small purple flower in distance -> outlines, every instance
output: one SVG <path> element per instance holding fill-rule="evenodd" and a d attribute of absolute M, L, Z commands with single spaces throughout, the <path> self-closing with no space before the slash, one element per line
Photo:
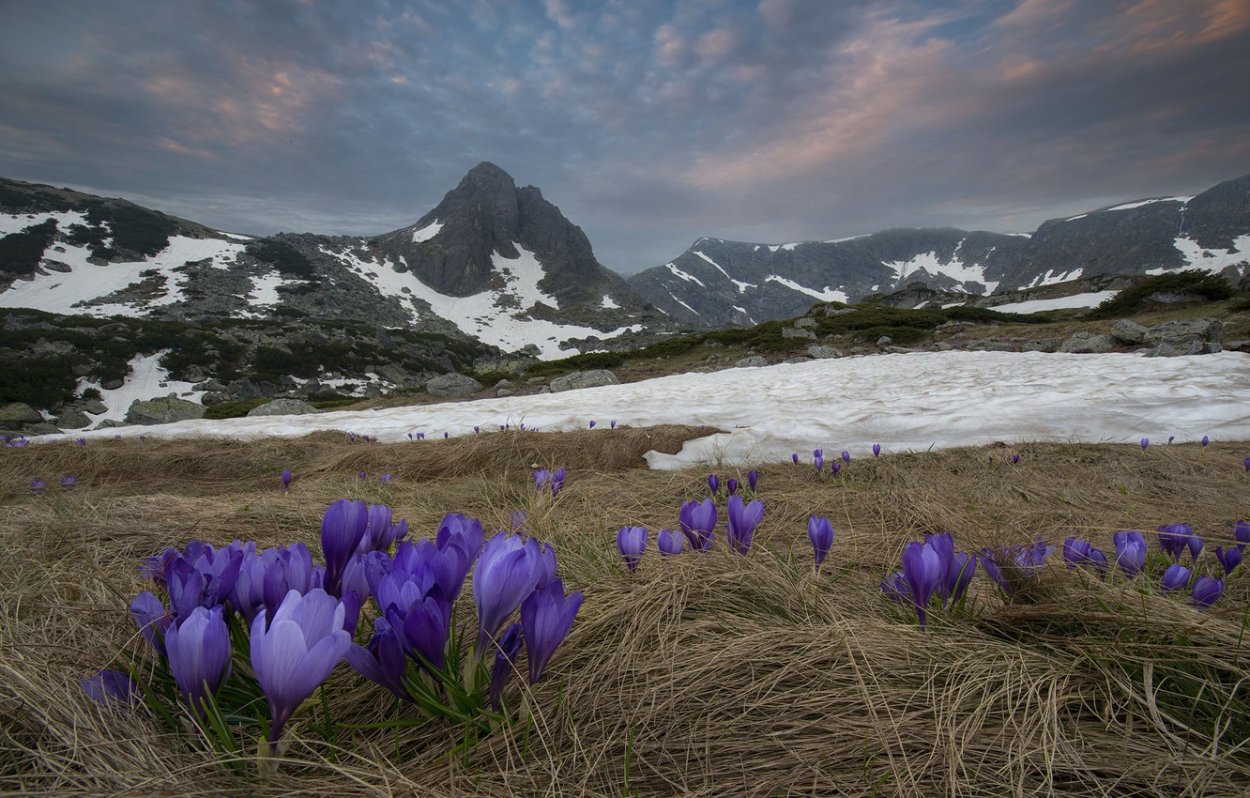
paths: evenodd
<path fill-rule="evenodd" d="M 1246 457 L 1243 462 L 1244 467 L 1247 472 L 1250 472 L 1250 457 Z"/>
<path fill-rule="evenodd" d="M 648 541 L 648 532 L 645 527 L 637 526 L 625 526 L 619 530 L 616 541 L 618 550 L 631 573 L 635 572 L 647 547 Z"/>
<path fill-rule="evenodd" d="M 1215 554 L 1217 559 L 1221 564 L 1226 575 L 1232 572 L 1243 560 L 1243 550 L 1241 546 L 1232 546 L 1227 549 L 1217 546 L 1215 550 Z"/>
<path fill-rule="evenodd" d="M 615 429 L 617 425 L 617 420 L 613 418 L 610 422 L 610 427 L 611 429 Z"/>
<path fill-rule="evenodd" d="M 842 464 L 837 461 L 832 461 L 830 465 L 831 473 L 835 476 L 839 475 L 842 468 Z"/>
<path fill-rule="evenodd" d="M 1210 607 L 1221 597 L 1224 586 L 1223 580 L 1208 576 L 1202 576 L 1196 580 L 1192 593 L 1193 604 L 1203 608 Z"/>
<path fill-rule="evenodd" d="M 1149 445 L 1149 440 L 1146 436 L 1140 439 L 1140 446 L 1143 451 L 1147 449 Z"/>
<path fill-rule="evenodd" d="M 1204 435 L 1200 442 L 1202 447 L 1205 448 L 1209 445 L 1209 436 Z"/>
<path fill-rule="evenodd" d="M 756 470 L 750 470 L 747 475 L 747 479 L 749 487 L 752 492 L 756 492 L 759 476 L 759 472 Z"/>
<path fill-rule="evenodd" d="M 684 546 L 683 542 L 684 538 L 673 530 L 668 528 L 661 528 L 657 534 L 657 547 L 660 551 L 661 555 L 668 556 L 680 554 L 683 550 Z"/>
<path fill-rule="evenodd" d="M 1169 592 L 1185 587 L 1188 583 L 1190 579 L 1191 573 L 1190 569 L 1183 566 L 1176 562 L 1168 568 L 1164 573 L 1162 577 L 1162 589 Z"/>
<path fill-rule="evenodd" d="M 368 477 L 367 476 L 366 472 L 362 470 L 363 471 L 358 471 L 357 475 L 359 480 L 364 480 Z"/>
<path fill-rule="evenodd" d="M 31 491 L 36 494 L 45 492 L 46 488 L 46 483 L 41 479 L 35 478 L 31 483 Z"/>
<path fill-rule="evenodd" d="M 475 434 L 480 434 L 481 428 L 480 430 L 480 425 L 475 425 L 473 428 Z"/>
<path fill-rule="evenodd" d="M 807 525 L 808 534 L 814 550 L 815 566 L 818 571 L 833 543 L 834 537 L 834 530 L 828 518 L 820 516 L 810 516 Z"/>
<path fill-rule="evenodd" d="M 85 446 L 87 442 L 85 438 L 80 437 L 73 440 L 76 445 Z"/>
<path fill-rule="evenodd" d="M 710 474 L 707 478 L 707 482 L 710 492 L 714 495 L 718 494 L 719 490 L 719 477 L 715 474 Z"/>
<path fill-rule="evenodd" d="M 563 466 L 554 470 L 551 475 L 550 485 L 553 498 L 558 495 L 564 486 L 567 474 L 567 469 Z"/>
<path fill-rule="evenodd" d="M 843 450 L 840 455 L 842 459 L 848 466 L 851 461 L 851 453 L 847 450 Z"/>
<path fill-rule="evenodd" d="M 1160 549 L 1175 560 L 1179 560 L 1180 556 L 1187 549 L 1189 540 L 1193 533 L 1191 527 L 1185 524 L 1170 524 L 1158 527 L 1158 537 Z"/>
<path fill-rule="evenodd" d="M 280 477 L 284 491 L 289 490 L 292 478 L 292 474 L 290 469 L 286 469 L 281 472 Z"/>
<path fill-rule="evenodd" d="M 1014 464 L 1018 464 L 1020 460 L 1020 456 L 1017 452 L 1017 454 L 1013 454 L 1012 459 L 1012 463 Z"/>
<path fill-rule="evenodd" d="M 593 429 L 596 425 L 596 420 L 592 419 L 588 422 L 588 427 L 589 429 Z"/>
<path fill-rule="evenodd" d="M 386 484 L 391 483 L 394 478 L 392 474 L 388 472 L 383 474 L 380 478 L 381 483 Z"/>
<path fill-rule="evenodd" d="M 426 436 L 425 432 L 419 430 L 416 434 L 416 438 L 419 440 L 424 440 Z"/>
<path fill-rule="evenodd" d="M 824 459 L 822 454 L 814 454 L 813 459 L 813 464 L 817 472 L 822 472 L 824 465 Z"/>
<path fill-rule="evenodd" d="M 879 457 L 882 449 L 881 444 L 875 442 L 872 447 L 873 454 L 875 458 Z"/>
<path fill-rule="evenodd" d="M 729 478 L 727 481 L 727 495 L 733 495 L 737 492 L 739 485 L 737 479 L 733 478 Z"/>
<path fill-rule="evenodd" d="M 797 465 L 799 462 L 799 453 L 792 453 L 792 459 L 793 463 Z M 1246 467 L 1247 471 L 1250 471 L 1250 458 L 1246 458 Z"/>
<path fill-rule="evenodd" d="M 449 437 L 449 432 L 445 431 L 444 434 L 444 439 L 448 439 Z"/>
<path fill-rule="evenodd" d="M 411 441 L 413 440 L 413 434 L 410 430 L 407 434 L 408 439 Z"/>
<path fill-rule="evenodd" d="M 77 483 L 76 477 L 66 474 L 61 477 L 60 484 L 62 488 L 68 490 L 74 488 Z"/>

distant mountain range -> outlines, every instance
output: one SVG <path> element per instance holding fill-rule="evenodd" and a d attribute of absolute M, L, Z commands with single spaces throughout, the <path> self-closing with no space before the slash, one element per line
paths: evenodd
<path fill-rule="evenodd" d="M 1196 196 L 1160 197 L 1130 201 L 1044 223 L 1032 234 L 1006 234 L 945 228 L 893 229 L 848 239 L 775 245 L 702 238 L 671 262 L 636 274 L 628 280 L 630 287 L 673 320 L 699 329 L 739 326 L 800 315 L 816 301 L 856 302 L 872 294 L 888 294 L 916 284 L 980 296 L 1107 274 L 1154 274 L 1190 268 L 1224 274 L 1230 281 L 1250 288 L 1250 175 L 1220 183 Z"/>
<path fill-rule="evenodd" d="M 0 308 L 33 308 L 62 314 L 117 315 L 193 323 L 226 319 L 338 321 L 470 338 L 488 347 L 548 359 L 618 344 L 613 339 L 686 327 L 717 328 L 798 316 L 816 301 L 854 301 L 918 284 L 980 296 L 1101 274 L 1157 273 L 1189 267 L 1224 273 L 1233 283 L 1250 278 L 1250 176 L 1227 181 L 1195 196 L 1142 199 L 1047 222 L 1030 235 L 944 229 L 895 229 L 837 241 L 766 244 L 702 238 L 671 262 L 624 279 L 597 263 L 587 236 L 532 186 L 519 188 L 501 168 L 484 162 L 473 168 L 439 204 L 410 226 L 368 238 L 285 233 L 258 239 L 218 231 L 127 202 L 12 180 L 0 180 Z"/>

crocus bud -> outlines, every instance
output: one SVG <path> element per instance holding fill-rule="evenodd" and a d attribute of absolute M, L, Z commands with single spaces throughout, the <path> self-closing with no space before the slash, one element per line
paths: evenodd
<path fill-rule="evenodd" d="M 638 526 L 625 526 L 620 529 L 617 536 L 617 547 L 619 552 L 624 559 L 628 568 L 631 573 L 635 572 L 648 543 L 648 533 L 646 528 Z"/>
<path fill-rule="evenodd" d="M 1216 547 L 1215 552 L 1216 558 L 1221 564 L 1226 575 L 1228 574 L 1242 562 L 1243 556 L 1243 550 L 1241 546 L 1232 546 L 1227 549 L 1220 547 Z"/>
<path fill-rule="evenodd" d="M 1250 544 L 1250 522 L 1243 520 L 1238 520 L 1234 526 L 1234 537 L 1239 543 L 1246 544 Z"/>
<path fill-rule="evenodd" d="M 710 491 L 714 496 L 719 492 L 719 477 L 713 473 L 707 476 L 707 483 Z"/>
<path fill-rule="evenodd" d="M 1162 586 L 1164 590 L 1170 592 L 1185 587 L 1188 583 L 1190 579 L 1191 573 L 1189 569 L 1176 562 L 1168 568 L 1164 573 L 1162 579 Z"/>
<path fill-rule="evenodd" d="M 745 504 L 740 496 L 734 495 L 729 497 L 727 509 L 728 518 L 727 527 L 727 536 L 730 547 L 742 555 L 746 555 L 750 548 L 754 531 L 762 519 L 765 509 L 764 504 L 758 500 L 753 500 L 749 504 Z"/>
<path fill-rule="evenodd" d="M 1116 563 L 1127 576 L 1131 577 L 1142 571 L 1145 565 L 1147 554 L 1147 546 L 1143 535 L 1138 531 L 1118 531 L 1113 534 L 1116 556 Z"/>
<path fill-rule="evenodd" d="M 814 550 L 815 566 L 818 571 L 834 541 L 834 530 L 828 518 L 820 516 L 810 516 L 807 525 L 808 534 Z"/>
<path fill-rule="evenodd" d="M 799 462 L 799 453 L 792 453 L 792 462 L 797 465 Z M 1246 458 L 1246 467 L 1247 471 L 1250 471 L 1250 458 Z"/>
<path fill-rule="evenodd" d="M 1146 436 L 1140 439 L 1140 446 L 1143 451 L 1147 449 L 1149 445 L 1149 440 Z"/>
<path fill-rule="evenodd" d="M 882 446 L 878 443 L 873 443 L 872 449 L 874 457 L 879 457 L 881 452 Z"/>
<path fill-rule="evenodd" d="M 1205 434 L 1201 439 L 1200 443 L 1203 448 L 1206 448 L 1209 444 L 1209 437 Z"/>
<path fill-rule="evenodd" d="M 288 490 L 292 479 L 292 474 L 290 469 L 286 469 L 281 472 L 280 476 L 284 492 Z"/>
<path fill-rule="evenodd" d="M 759 476 L 759 472 L 756 470 L 750 470 L 747 475 L 747 479 L 749 487 L 752 492 L 756 492 Z"/>
<path fill-rule="evenodd" d="M 840 455 L 842 459 L 845 463 L 849 465 L 851 458 L 851 453 L 847 450 L 843 450 Z"/>
<path fill-rule="evenodd" d="M 738 481 L 734 478 L 729 478 L 727 481 L 727 494 L 732 495 L 736 494 L 739 485 Z"/>
<path fill-rule="evenodd" d="M 657 547 L 662 555 L 669 556 L 680 554 L 683 549 L 683 542 L 684 538 L 673 530 L 668 528 L 661 528 L 657 534 Z"/>
<path fill-rule="evenodd" d="M 1213 605 L 1222 595 L 1224 585 L 1222 580 L 1208 576 L 1202 576 L 1196 580 L 1192 593 L 1192 599 L 1195 605 L 1205 608 Z"/>

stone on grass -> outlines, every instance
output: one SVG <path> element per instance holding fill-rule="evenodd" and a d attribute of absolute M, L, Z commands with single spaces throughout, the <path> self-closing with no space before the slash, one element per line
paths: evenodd
<path fill-rule="evenodd" d="M 433 377 L 424 384 L 428 393 L 440 397 L 454 397 L 470 395 L 483 389 L 482 384 L 471 377 L 454 372 Z"/>
<path fill-rule="evenodd" d="M 316 413 L 316 409 L 309 404 L 298 399 L 286 398 L 279 398 L 265 403 L 249 410 L 246 416 L 265 416 L 300 415 Z"/>
<path fill-rule="evenodd" d="M 135 400 L 127 410 L 126 421 L 131 424 L 149 425 L 169 423 L 178 421 L 203 418 L 206 409 L 201 404 L 173 397 L 164 397 L 147 400 Z"/>

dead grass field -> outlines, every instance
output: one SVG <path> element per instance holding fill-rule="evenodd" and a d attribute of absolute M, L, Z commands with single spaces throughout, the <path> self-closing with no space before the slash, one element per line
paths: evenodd
<path fill-rule="evenodd" d="M 959 549 L 1079 535 L 1110 551 L 1113 530 L 1154 528 L 1170 522 L 1190 522 L 1211 548 L 1231 542 L 1233 521 L 1250 516 L 1249 443 L 1138 447 L 1041 444 L 894 455 L 855 461 L 837 478 L 817 479 L 808 466 L 765 465 L 759 491 L 768 509 L 749 557 L 725 550 L 661 560 L 653 547 L 656 528 L 676 525 L 679 502 L 706 494 L 705 471 L 648 472 L 640 455 L 651 447 L 672 451 L 702 430 L 658 428 L 549 433 L 512 432 L 399 445 L 348 444 L 336 434 L 260 442 L 132 440 L 34 446 L 0 451 L 0 791 L 23 795 L 777 796 L 1237 796 L 1250 795 L 1250 576 L 1239 568 L 1217 606 L 1205 612 L 1116 576 L 1106 582 L 1064 570 L 1057 551 L 1034 590 L 1008 605 L 979 573 L 965 614 L 934 613 L 927 632 L 877 590 L 906 543 L 927 532 L 953 531 Z M 528 508 L 533 533 L 555 546 L 566 585 L 588 596 L 571 634 L 531 696 L 534 724 L 494 734 L 465 756 L 449 756 L 457 731 L 437 724 L 398 731 L 340 731 L 335 745 L 310 732 L 306 706 L 288 727 L 290 750 L 276 774 L 230 767 L 192 732 L 171 737 L 141 711 L 95 706 L 77 684 L 135 640 L 125 605 L 145 584 L 135 570 L 142 558 L 197 536 L 217 545 L 248 537 L 263 545 L 303 540 L 315 550 L 323 507 L 344 496 L 388 503 L 420 533 L 430 533 L 448 510 L 478 516 L 489 531 L 508 527 L 512 510 Z M 394 702 L 342 664 L 329 684 L 329 701 L 340 724 L 396 717 Z M 649 526 L 653 542 L 637 574 L 629 575 L 614 550 L 615 531 L 625 523 Z M 809 514 L 828 515 L 837 533 L 824 571 L 814 573 L 805 524 Z M 567 487 L 556 502 L 535 499 L 529 469 L 563 464 L 571 469 Z M 64 472 L 78 476 L 78 488 L 31 495 L 30 480 L 40 476 L 53 486 Z M 296 476 L 289 494 L 279 491 L 278 472 L 289 466 Z M 390 487 L 376 481 L 383 470 L 396 475 Z"/>

